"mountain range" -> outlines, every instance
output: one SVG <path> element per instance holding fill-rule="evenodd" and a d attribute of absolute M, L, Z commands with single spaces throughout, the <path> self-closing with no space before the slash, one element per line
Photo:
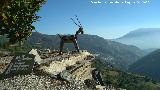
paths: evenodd
<path fill-rule="evenodd" d="M 160 48 L 160 42 L 159 38 L 160 32 L 160 28 L 143 28 L 132 31 L 122 37 L 112 40 L 107 40 L 101 37 L 94 35 L 80 35 L 78 39 L 78 42 L 81 49 L 85 49 L 92 53 L 99 54 L 100 54 L 101 59 L 103 59 L 104 63 L 107 62 L 108 62 L 113 66 L 117 68 L 122 70 L 126 70 L 129 68 L 128 72 L 129 71 L 143 75 L 148 76 L 154 79 L 155 80 L 160 80 L 160 74 L 157 69 L 158 68 L 160 68 L 159 62 L 160 56 L 159 58 L 160 52 L 159 54 L 160 50 L 155 50 L 158 48 Z M 31 45 L 35 45 L 37 42 L 41 42 L 41 46 L 45 48 L 51 48 L 58 49 L 59 47 L 59 37 L 55 35 L 48 35 L 37 33 L 33 33 L 32 37 L 26 42 Z M 73 45 L 71 45 L 67 44 L 65 47 L 66 50 L 73 50 Z M 147 53 L 148 55 L 145 54 Z"/>
<path fill-rule="evenodd" d="M 140 29 L 139 29 L 132 31 L 121 37 L 116 39 L 114 39 L 114 41 L 129 45 L 133 45 L 138 47 L 147 51 L 150 50 L 152 51 L 158 48 L 160 48 L 160 38 L 159 40 L 160 34 L 160 28 L 142 28 Z"/>
<path fill-rule="evenodd" d="M 159 80 L 160 82 L 160 72 L 156 69 L 160 68 L 160 61 L 159 63 L 160 57 L 160 50 L 157 50 L 151 53 L 147 55 L 146 56 L 146 51 L 149 53 L 149 52 L 154 51 L 152 50 L 159 47 L 154 47 L 155 43 L 150 43 L 146 41 L 150 40 L 147 38 L 151 38 L 154 39 L 151 41 L 155 42 L 154 40 L 158 40 L 156 44 L 160 44 L 159 43 L 158 39 L 159 29 L 153 29 L 149 28 L 151 29 L 141 29 L 134 31 L 133 31 L 126 35 L 120 38 L 112 40 L 105 39 L 96 35 L 86 35 L 88 34 L 80 35 L 78 37 L 78 43 L 80 47 L 81 50 L 86 50 L 92 53 L 97 55 L 97 53 L 102 60 L 102 62 L 107 66 L 112 66 L 115 68 L 125 71 L 127 70 L 134 73 L 139 73 L 137 74 L 145 75 L 151 77 L 155 80 Z M 58 35 L 52 35 L 42 34 L 37 32 L 33 32 L 32 36 L 23 44 L 26 46 L 32 48 L 47 48 L 59 50 L 59 47 L 60 39 Z M 130 45 L 123 44 L 118 42 L 117 40 L 127 40 L 126 38 L 135 40 L 137 43 L 136 46 Z M 64 51 L 71 51 L 75 50 L 73 44 L 65 44 Z M 144 37 L 144 42 L 143 46 L 141 42 L 138 42 L 140 43 L 141 43 L 142 47 L 138 46 L 141 48 L 140 50 L 138 47 L 135 47 L 139 45 L 135 38 L 142 40 Z M 0 37 L 0 46 L 5 40 L 5 38 Z M 147 44 L 148 44 L 153 47 L 148 47 Z M 146 49 L 145 52 L 141 49 L 144 49 Z"/>
<path fill-rule="evenodd" d="M 144 56 L 147 51 L 148 53 L 154 50 L 154 48 L 158 48 L 159 41 L 158 38 L 158 34 L 160 33 L 160 29 L 156 28 L 143 28 L 131 32 L 120 38 L 112 40 L 105 39 L 96 35 L 86 35 L 88 34 L 80 35 L 78 37 L 78 43 L 80 47 L 81 50 L 87 50 L 92 53 L 101 55 L 98 57 L 101 57 L 104 61 L 104 63 L 107 62 L 111 63 L 113 66 L 119 69 L 123 70 L 127 70 L 131 64 L 132 64 Z M 59 50 L 59 45 L 60 39 L 58 35 L 52 35 L 42 34 L 37 32 L 33 32 L 33 34 L 25 43 L 25 44 L 27 47 L 31 47 L 47 48 Z M 64 51 L 71 51 L 75 50 L 73 44 L 65 44 Z M 156 41 L 155 40 L 157 40 L 157 44 L 156 42 L 157 47 L 155 46 L 154 46 Z M 1 39 L 0 42 L 2 42 L 5 40 Z M 130 45 L 124 45 L 128 43 L 129 43 L 130 42 Z M 151 41 L 154 41 L 151 43 L 149 43 L 149 40 Z M 145 52 L 141 49 L 145 49 L 146 49 Z M 144 45 L 142 42 L 140 41 L 144 41 Z M 136 47 L 136 46 L 140 47 L 140 49 Z M 127 43 L 123 44 L 121 44 L 125 42 Z M 152 37 L 153 40 L 151 40 L 150 40 Z M 132 40 L 135 42 L 131 42 Z M 118 42 L 122 41 L 121 42 L 121 43 Z M 135 46 L 133 46 L 134 45 L 135 43 Z M 149 46 L 151 47 L 148 47 Z"/>

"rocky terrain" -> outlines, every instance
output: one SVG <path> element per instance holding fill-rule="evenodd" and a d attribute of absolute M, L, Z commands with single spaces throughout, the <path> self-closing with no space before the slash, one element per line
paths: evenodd
<path fill-rule="evenodd" d="M 36 63 L 31 74 L 25 75 L 19 75 L 8 78 L 1 78 L 0 83 L 0 89 L 3 90 L 93 90 L 97 88 L 98 90 L 98 88 L 101 90 L 118 90 L 111 86 L 103 86 L 99 85 L 93 80 L 91 72 L 94 68 L 92 68 L 91 64 L 93 59 L 95 59 L 94 55 L 93 55 L 86 51 L 82 51 L 79 53 L 73 52 L 65 53 L 62 55 L 57 55 L 59 54 L 55 51 L 39 51 L 36 54 L 34 49 L 32 53 L 33 55 L 34 53 L 36 57 L 35 58 Z M 8 56 L 1 56 L 0 59 L 0 74 L 2 74 L 13 58 L 13 56 Z"/>

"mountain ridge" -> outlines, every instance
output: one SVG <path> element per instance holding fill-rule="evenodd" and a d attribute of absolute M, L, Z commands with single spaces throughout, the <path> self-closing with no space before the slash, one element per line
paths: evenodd
<path fill-rule="evenodd" d="M 148 49 L 153 48 L 151 49 L 155 48 L 158 49 L 156 48 L 160 48 L 160 40 L 158 39 L 160 34 L 160 28 L 142 28 L 140 29 L 139 29 L 132 31 L 121 37 L 116 39 L 113 39 L 113 41 L 119 42 L 124 44 L 137 46 L 138 47 L 142 49 Z"/>
<path fill-rule="evenodd" d="M 129 71 L 142 75 L 145 75 L 150 77 L 154 79 L 155 80 L 156 80 L 160 81 L 160 72 L 156 69 L 160 68 L 160 59 L 159 61 L 160 57 L 160 49 L 157 50 L 143 57 L 139 60 L 130 66 Z"/>

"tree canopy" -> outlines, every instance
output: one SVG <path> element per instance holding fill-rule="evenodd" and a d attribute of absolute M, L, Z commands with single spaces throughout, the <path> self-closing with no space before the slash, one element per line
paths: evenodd
<path fill-rule="evenodd" d="M 35 28 L 32 24 L 38 20 L 41 17 L 37 15 L 37 13 L 40 9 L 42 5 L 47 1 L 45 0 L 1 0 L 0 5 L 0 35 L 6 35 L 9 40 L 9 43 L 12 44 L 16 43 L 20 41 L 22 41 L 26 39 L 31 35 L 33 30 L 35 30 Z"/>

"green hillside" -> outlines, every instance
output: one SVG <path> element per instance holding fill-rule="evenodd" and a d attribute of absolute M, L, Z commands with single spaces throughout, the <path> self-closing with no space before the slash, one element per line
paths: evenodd
<path fill-rule="evenodd" d="M 132 65 L 130 66 L 129 71 L 134 72 L 139 74 L 148 76 L 154 79 L 155 80 L 156 80 L 160 81 L 160 69 L 159 71 L 160 67 L 160 49 L 158 50 L 157 50 L 142 58 L 136 62 Z"/>
<path fill-rule="evenodd" d="M 95 59 L 97 60 L 93 61 L 93 65 L 91 66 L 98 68 L 99 71 L 100 69 L 103 79 L 104 83 L 108 85 L 113 85 L 114 87 L 118 87 L 123 88 L 129 90 L 160 90 L 160 85 L 159 83 L 154 81 L 147 77 L 138 75 L 125 72 L 112 68 L 113 67 L 106 67 L 106 64 L 102 64 L 104 63 L 100 60 L 102 59 Z M 107 65 L 109 66 L 109 64 Z"/>

